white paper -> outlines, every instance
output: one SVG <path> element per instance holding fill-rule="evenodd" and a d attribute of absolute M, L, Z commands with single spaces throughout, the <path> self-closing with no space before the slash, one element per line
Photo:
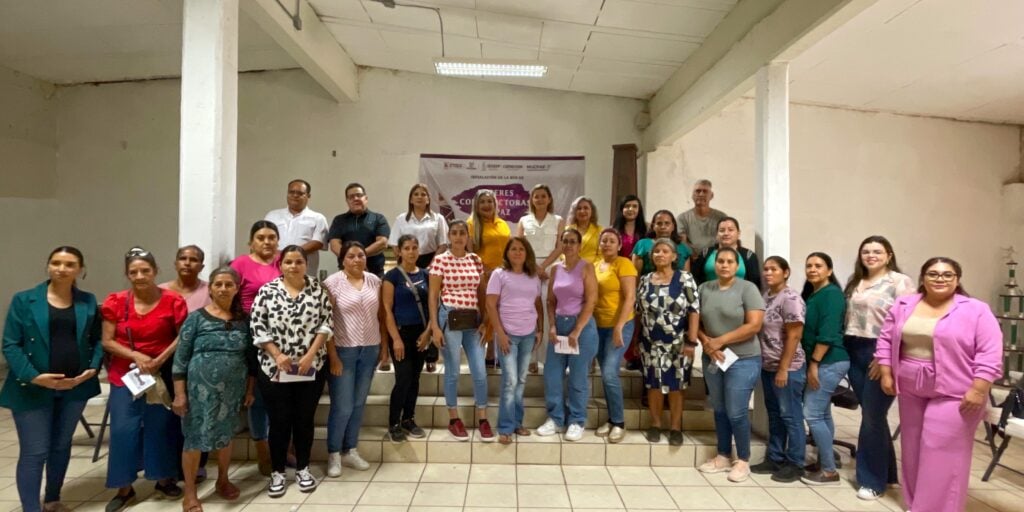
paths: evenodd
<path fill-rule="evenodd" d="M 293 370 L 289 372 L 283 372 L 279 370 L 277 371 L 273 380 L 274 382 L 283 383 L 307 382 L 314 381 L 316 376 L 315 369 L 311 368 L 309 372 L 305 375 L 299 374 L 297 371 L 297 366 L 293 365 Z"/>
<path fill-rule="evenodd" d="M 555 353 L 562 354 L 577 355 L 580 353 L 578 344 L 574 347 L 569 344 L 568 336 L 556 336 Z"/>
<path fill-rule="evenodd" d="M 728 370 L 731 365 L 738 360 L 738 356 L 729 348 L 725 348 L 721 351 L 724 356 L 724 361 L 715 361 L 717 365 L 723 372 Z"/>
<path fill-rule="evenodd" d="M 143 373 L 137 368 L 129 371 L 123 376 L 122 381 L 132 394 L 135 400 L 145 394 L 147 390 L 155 386 L 156 382 L 155 378 L 151 375 Z"/>

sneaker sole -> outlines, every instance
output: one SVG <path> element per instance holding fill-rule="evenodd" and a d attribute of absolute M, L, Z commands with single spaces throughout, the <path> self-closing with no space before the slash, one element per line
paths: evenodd
<path fill-rule="evenodd" d="M 458 436 L 450 432 L 449 431 L 450 437 L 460 442 L 464 442 L 469 441 L 470 437 L 468 435 L 464 436 Z"/>
<path fill-rule="evenodd" d="M 725 467 L 727 468 L 716 468 L 706 469 L 700 466 L 698 469 L 699 472 L 707 474 L 713 474 L 729 472 L 731 471 L 731 468 Z"/>
<path fill-rule="evenodd" d="M 318 485 L 314 485 L 314 486 L 307 488 L 301 487 L 303 486 L 297 486 L 299 487 L 299 491 L 303 493 L 308 493 L 312 492 L 316 489 Z"/>
<path fill-rule="evenodd" d="M 820 482 L 804 478 L 800 478 L 801 482 L 807 485 L 816 486 L 838 486 L 840 483 L 840 481 L 834 481 Z"/>
<path fill-rule="evenodd" d="M 745 475 L 744 475 L 740 478 L 736 478 L 734 479 L 731 475 L 727 477 L 727 480 L 734 483 L 741 483 L 747 481 L 750 477 L 749 473 Z"/>
<path fill-rule="evenodd" d="M 620 442 L 625 438 L 623 437 L 609 437 L 608 439 L 610 443 L 611 443 L 615 444 Z"/>
<path fill-rule="evenodd" d="M 269 491 L 267 493 L 269 497 L 274 498 L 278 498 L 283 496 L 286 494 L 286 490 L 287 489 L 275 492 Z"/>
<path fill-rule="evenodd" d="M 487 437 L 485 437 L 481 436 L 480 438 L 481 442 L 488 443 L 494 442 L 496 440 L 495 436 Z"/>
<path fill-rule="evenodd" d="M 339 471 L 335 474 L 333 474 L 329 471 L 328 470 L 327 477 L 332 478 L 337 478 L 341 476 L 343 474 L 341 473 L 343 472 Z"/>
<path fill-rule="evenodd" d="M 793 483 L 801 480 L 801 476 L 797 476 L 790 478 L 782 478 L 775 476 L 777 475 L 772 475 L 771 480 L 775 482 L 784 483 Z"/>

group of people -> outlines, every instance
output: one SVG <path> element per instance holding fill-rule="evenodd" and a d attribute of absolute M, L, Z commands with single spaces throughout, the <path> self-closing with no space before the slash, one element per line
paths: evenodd
<path fill-rule="evenodd" d="M 164 496 L 183 496 L 184 512 L 202 511 L 196 489 L 211 451 L 218 462 L 216 493 L 229 501 L 240 493 L 227 477 L 232 443 L 244 408 L 271 498 L 287 493 L 286 467 L 294 466 L 297 489 L 310 493 L 319 483 L 309 470 L 315 412 L 326 383 L 330 390 L 327 476 L 339 477 L 343 466 L 364 470 L 370 466 L 357 452 L 358 435 L 374 371 L 387 360 L 395 365 L 388 434 L 393 443 L 427 435 L 414 419 L 420 373 L 443 357 L 449 434 L 462 442 L 471 438 L 457 408 L 459 367 L 464 355 L 472 378 L 478 440 L 507 444 L 532 432 L 523 423 L 526 374 L 543 370 L 547 419 L 533 433 L 577 442 L 585 434 L 591 365 L 599 365 L 609 419 L 594 432 L 616 444 L 626 435 L 620 369 L 624 361 L 642 372 L 651 422 L 644 434 L 651 443 L 683 444 L 683 399 L 699 350 L 717 437 L 717 455 L 698 469 L 741 483 L 753 472 L 814 485 L 838 483 L 830 398 L 841 380 L 847 377 L 862 406 L 856 473 L 860 499 L 877 499 L 898 476 L 887 413 L 898 392 L 902 435 L 902 484 L 906 504 L 916 510 L 963 510 L 974 429 L 983 416 L 990 383 L 1001 375 L 1001 333 L 988 306 L 963 292 L 960 264 L 948 258 L 930 258 L 921 268 L 918 286 L 899 270 L 891 244 L 881 236 L 868 237 L 860 244 L 855 272 L 844 287 L 839 284 L 830 255 L 815 251 L 804 260 L 806 281 L 800 293 L 788 287 L 791 265 L 779 255 L 761 259 L 741 244 L 739 221 L 711 207 L 711 182 L 699 180 L 693 190 L 694 208 L 679 215 L 660 209 L 647 224 L 639 197 L 625 196 L 611 228 L 601 228 L 592 199 L 576 198 L 566 219 L 556 214 L 551 189 L 541 184 L 531 190 L 528 213 L 513 231 L 499 215 L 493 191 L 477 191 L 469 220 L 449 220 L 431 209 L 429 190 L 422 183 L 411 187 L 407 210 L 392 223 L 368 209 L 365 188 L 353 183 L 344 190 L 349 210 L 332 221 L 308 208 L 311 186 L 302 179 L 288 183 L 287 206 L 251 226 L 248 252 L 199 280 L 206 258 L 199 246 L 184 246 L 175 255 L 176 278 L 158 285 L 156 258 L 143 248 L 131 248 L 123 260 L 130 287 L 99 302 L 76 285 L 86 266 L 82 252 L 66 245 L 53 250 L 47 261 L 48 281 L 14 296 L 4 329 L 3 350 L 10 369 L 0 400 L 13 414 L 20 442 L 17 483 L 24 510 L 61 511 L 60 494 L 74 430 L 88 399 L 100 392 L 97 373 L 105 366 L 110 384 L 110 446 L 106 486 L 118 490 L 106 509 L 115 512 L 131 503 L 140 468 Z M 749 402 L 760 379 L 769 420 L 766 458 L 751 467 Z M 497 433 L 487 421 L 487 364 L 498 358 L 502 374 Z M 318 280 L 317 252 L 327 246 L 337 257 L 340 271 Z M 817 450 L 817 462 L 805 467 L 806 423 Z M 383 252 L 392 246 L 398 263 L 386 273 Z M 42 503 L 38 499 L 45 465 L 47 483 Z"/>

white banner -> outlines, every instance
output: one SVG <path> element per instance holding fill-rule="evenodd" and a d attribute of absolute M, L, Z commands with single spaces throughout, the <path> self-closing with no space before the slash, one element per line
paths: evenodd
<path fill-rule="evenodd" d="M 529 212 L 529 191 L 537 184 L 546 184 L 552 191 L 555 212 L 566 218 L 571 201 L 584 193 L 585 161 L 583 156 L 545 157 L 464 156 L 454 155 L 421 154 L 420 159 L 419 180 L 430 188 L 431 202 L 448 220 L 468 218 L 472 211 L 472 201 L 478 189 L 489 189 L 495 192 L 500 217 L 508 222 L 514 233 L 516 225 L 521 217 Z"/>

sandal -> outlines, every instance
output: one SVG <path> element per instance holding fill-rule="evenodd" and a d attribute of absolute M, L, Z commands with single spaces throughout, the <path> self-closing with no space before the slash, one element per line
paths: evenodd
<path fill-rule="evenodd" d="M 531 431 L 523 426 L 521 425 L 515 429 L 515 434 L 519 436 L 529 436 L 531 435 Z"/>
<path fill-rule="evenodd" d="M 426 371 L 429 373 L 434 373 L 436 370 L 436 363 L 434 362 L 430 362 L 426 363 Z"/>
<path fill-rule="evenodd" d="M 117 512 L 123 509 L 133 501 L 137 493 L 131 487 L 129 493 L 125 495 L 115 495 L 108 503 L 105 508 L 105 512 Z"/>
<path fill-rule="evenodd" d="M 240 489 L 229 481 L 230 482 L 226 482 L 222 485 L 218 483 L 216 486 L 216 491 L 218 495 L 225 499 L 230 501 L 237 499 L 240 495 Z"/>
<path fill-rule="evenodd" d="M 203 508 L 201 503 L 197 501 L 198 502 L 188 503 L 183 502 L 182 508 L 183 512 L 203 512 Z"/>
<path fill-rule="evenodd" d="M 512 443 L 513 439 L 512 440 L 512 435 L 508 434 L 499 434 L 498 438 L 498 442 L 503 445 L 508 445 Z"/>
<path fill-rule="evenodd" d="M 530 364 L 529 362 L 528 370 L 530 374 L 538 374 L 538 363 L 536 362 L 531 362 Z"/>

